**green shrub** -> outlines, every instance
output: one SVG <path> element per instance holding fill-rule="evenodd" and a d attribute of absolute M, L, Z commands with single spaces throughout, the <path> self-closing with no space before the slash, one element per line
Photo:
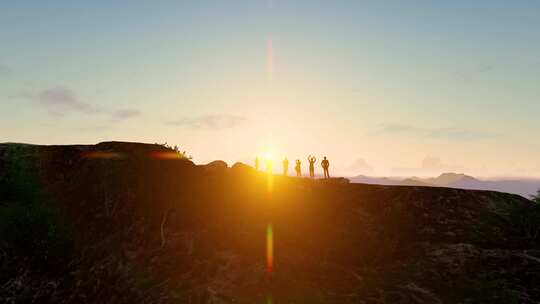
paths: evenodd
<path fill-rule="evenodd" d="M 182 159 L 192 160 L 193 159 L 192 156 L 187 154 L 186 151 L 181 151 L 180 147 L 176 145 L 173 147 L 166 142 L 162 144 L 156 143 L 154 144 L 159 145 L 160 145 L 174 152 Z"/>

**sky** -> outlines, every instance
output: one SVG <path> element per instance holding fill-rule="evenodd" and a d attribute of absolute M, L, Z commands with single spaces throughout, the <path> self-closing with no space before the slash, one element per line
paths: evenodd
<path fill-rule="evenodd" d="M 237 161 L 252 163 L 256 155 L 272 154 L 276 161 L 284 157 L 306 161 L 307 155 L 328 156 L 332 175 L 427 176 L 451 171 L 483 177 L 540 177 L 540 1 L 464 1 L 343 1 L 291 0 L 137 1 L 0 0 L 0 142 L 21 142 L 39 144 L 90 144 L 109 140 L 167 143 L 180 146 L 199 164 L 221 159 L 231 164 Z"/>

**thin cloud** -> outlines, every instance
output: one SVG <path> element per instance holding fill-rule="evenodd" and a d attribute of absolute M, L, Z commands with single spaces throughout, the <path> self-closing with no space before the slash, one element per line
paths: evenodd
<path fill-rule="evenodd" d="M 63 115 L 72 112 L 79 112 L 88 114 L 101 112 L 101 110 L 91 104 L 81 101 L 79 97 L 71 90 L 67 88 L 59 86 L 42 90 L 37 92 L 25 92 L 18 95 L 18 97 L 29 100 L 45 108 L 49 113 L 57 115 Z"/>
<path fill-rule="evenodd" d="M 434 156 L 426 156 L 422 161 L 421 165 L 421 169 L 428 172 L 448 172 L 446 171 L 459 172 L 464 171 L 465 167 L 453 164 L 448 164 L 442 161 L 441 158 Z"/>
<path fill-rule="evenodd" d="M 381 125 L 381 130 L 379 131 L 383 133 L 394 134 L 405 134 L 410 133 L 408 134 L 415 133 L 419 133 L 420 129 L 416 127 L 410 125 L 391 123 L 387 124 L 385 124 Z"/>
<path fill-rule="evenodd" d="M 449 164 L 443 161 L 440 157 L 434 156 L 426 156 L 421 162 L 418 167 L 395 167 L 391 169 L 393 173 L 399 176 L 424 175 L 436 175 L 441 174 L 447 172 L 451 172 L 458 173 L 467 171 L 465 167 L 455 164 Z"/>
<path fill-rule="evenodd" d="M 3 74 L 8 74 L 12 72 L 12 69 L 8 66 L 0 64 L 0 75 Z"/>
<path fill-rule="evenodd" d="M 368 164 L 366 160 L 362 158 L 357 158 L 353 163 L 348 166 L 348 169 L 353 172 L 358 173 L 358 172 L 367 173 L 371 173 L 373 172 L 373 168 L 372 166 Z"/>
<path fill-rule="evenodd" d="M 488 73 L 494 70 L 496 66 L 489 64 L 482 64 L 484 65 L 479 65 L 465 72 L 458 76 L 463 80 L 463 81 L 468 82 L 472 81 L 483 74 Z"/>
<path fill-rule="evenodd" d="M 50 114 L 62 116 L 71 113 L 98 114 L 108 116 L 115 120 L 122 120 L 135 117 L 141 114 L 140 111 L 133 109 L 122 109 L 116 110 L 108 108 L 99 107 L 90 103 L 83 101 L 74 91 L 69 88 L 61 86 L 57 86 L 34 92 L 23 92 L 14 97 L 28 100 L 46 109 Z"/>
<path fill-rule="evenodd" d="M 141 114 L 140 111 L 131 109 L 121 109 L 123 110 L 118 110 L 113 112 L 111 115 L 114 119 L 118 119 L 120 120 L 132 118 L 140 115 Z"/>
<path fill-rule="evenodd" d="M 493 138 L 500 135 L 497 134 L 481 131 L 455 127 L 435 128 L 425 128 L 412 125 L 391 123 L 389 124 L 383 124 L 377 132 L 378 133 L 393 135 L 400 135 L 420 137 L 435 139 L 454 140 L 476 140 Z"/>
<path fill-rule="evenodd" d="M 242 116 L 226 114 L 220 114 L 218 115 L 207 115 L 191 118 L 183 118 L 176 120 L 168 121 L 164 121 L 164 124 L 172 126 L 184 127 L 186 128 L 200 130 L 212 130 L 227 129 L 236 127 L 244 123 L 247 119 Z"/>
<path fill-rule="evenodd" d="M 498 136 L 498 134 L 473 130 L 457 128 L 440 128 L 438 129 L 430 130 L 429 137 L 434 138 L 440 139 L 461 140 L 473 140 L 486 139 L 493 138 Z"/>

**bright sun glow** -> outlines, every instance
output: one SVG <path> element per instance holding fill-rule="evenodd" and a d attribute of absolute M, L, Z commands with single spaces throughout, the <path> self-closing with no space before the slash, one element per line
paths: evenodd
<path fill-rule="evenodd" d="M 280 155 L 277 152 L 278 150 L 275 144 L 271 139 L 267 139 L 264 144 L 260 148 L 262 160 L 266 162 L 266 161 L 270 161 L 274 163 L 279 159 L 276 158 Z"/>
<path fill-rule="evenodd" d="M 275 156 L 273 152 L 271 151 L 267 151 L 262 154 L 262 155 L 265 161 L 272 161 L 272 163 L 275 159 Z"/>

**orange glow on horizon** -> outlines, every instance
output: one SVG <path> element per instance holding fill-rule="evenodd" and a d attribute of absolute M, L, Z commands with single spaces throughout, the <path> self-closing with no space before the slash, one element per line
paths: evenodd
<path fill-rule="evenodd" d="M 183 159 L 182 155 L 178 154 L 180 153 L 172 152 L 154 152 L 150 153 L 150 158 L 164 160 L 176 160 Z"/>
<path fill-rule="evenodd" d="M 120 159 L 124 157 L 121 153 L 111 152 L 95 151 L 93 152 L 86 152 L 82 153 L 82 157 L 84 158 L 93 159 Z"/>

